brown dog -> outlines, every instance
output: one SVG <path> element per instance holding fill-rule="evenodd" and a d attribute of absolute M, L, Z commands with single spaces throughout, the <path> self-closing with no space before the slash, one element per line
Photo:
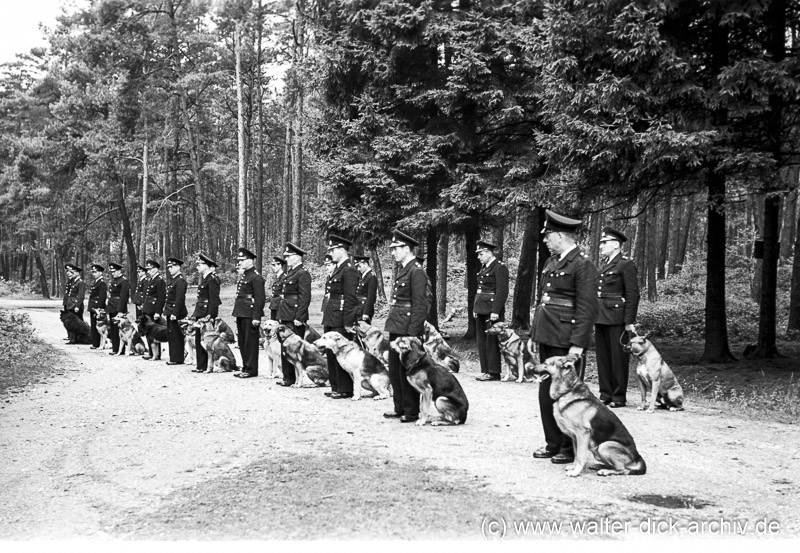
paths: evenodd
<path fill-rule="evenodd" d="M 649 341 L 646 336 L 633 336 L 623 349 L 635 355 L 637 359 L 637 373 L 641 395 L 641 404 L 636 408 L 643 411 L 647 403 L 647 394 L 650 393 L 650 399 L 647 413 L 653 413 L 657 402 L 661 406 L 670 411 L 679 411 L 683 410 L 684 395 L 681 387 L 672 371 L 663 359 L 653 344 Z"/>
<path fill-rule="evenodd" d="M 279 322 L 271 319 L 262 322 L 261 327 L 261 333 L 267 357 L 268 378 L 282 378 L 281 361 L 281 344 L 277 337 L 276 332 Z"/>
<path fill-rule="evenodd" d="M 134 325 L 129 315 L 122 313 L 118 313 L 114 318 L 118 325 L 120 342 L 118 355 L 122 355 L 127 350 L 129 356 L 139 355 L 143 355 L 146 350 L 146 346 L 140 334 Z"/>
<path fill-rule="evenodd" d="M 220 318 L 215 319 L 207 319 L 198 321 L 198 330 L 201 334 L 201 345 L 206 351 L 209 357 L 209 361 L 205 373 L 212 373 L 216 368 L 218 372 L 228 372 L 235 371 L 237 367 L 236 359 L 230 346 L 233 340 L 233 333 L 229 326 Z"/>
<path fill-rule="evenodd" d="M 566 467 L 567 475 L 573 477 L 579 476 L 589 461 L 591 455 L 606 467 L 597 471 L 600 476 L 619 475 L 641 475 L 646 473 L 646 465 L 636 448 L 633 438 L 617 416 L 595 396 L 591 392 L 585 383 L 578 378 L 575 369 L 575 358 L 568 357 L 551 357 L 535 368 L 538 374 L 548 374 L 552 379 L 550 395 L 555 401 L 553 408 L 556 421 L 560 429 L 572 438 L 575 452 L 575 460 L 573 464 Z"/>
<path fill-rule="evenodd" d="M 534 370 L 536 364 L 526 342 L 523 342 L 507 322 L 496 322 L 486 330 L 486 334 L 498 336 L 500 350 L 503 357 L 505 370 L 501 380 L 505 381 L 514 380 L 518 383 L 534 381 L 535 375 Z"/>
<path fill-rule="evenodd" d="M 362 320 L 356 326 L 356 335 L 364 350 L 370 353 L 376 357 L 388 368 L 389 341 L 385 336 L 383 332 L 377 328 Z"/>
<path fill-rule="evenodd" d="M 178 321 L 184 337 L 184 359 L 186 364 L 196 364 L 195 338 L 195 333 L 198 332 L 198 327 L 192 320 L 185 320 Z"/>
<path fill-rule="evenodd" d="M 424 323 L 424 341 L 423 345 L 425 350 L 432 358 L 437 363 L 447 368 L 450 372 L 457 373 L 460 369 L 460 361 L 451 348 L 433 325 L 426 321 Z"/>
<path fill-rule="evenodd" d="M 328 380 L 328 369 L 326 360 L 316 347 L 298 336 L 292 329 L 285 325 L 278 325 L 275 330 L 277 339 L 281 342 L 283 354 L 292 364 L 295 369 L 295 382 L 291 387 L 303 387 L 306 374 L 315 386 L 324 386 Z"/>
<path fill-rule="evenodd" d="M 326 333 L 314 343 L 318 348 L 327 349 L 334 353 L 340 366 L 349 373 L 353 380 L 354 384 L 360 383 L 362 388 L 375 394 L 371 396 L 376 400 L 391 398 L 391 386 L 387 369 L 377 357 L 361 348 L 353 342 L 347 339 L 339 332 L 332 331 Z M 356 401 L 361 399 L 360 390 L 355 388 L 352 400 Z"/>
<path fill-rule="evenodd" d="M 444 367 L 436 363 L 424 349 L 420 340 L 415 337 L 400 337 L 391 342 L 391 347 L 398 353 L 408 381 L 421 394 L 420 403 L 420 416 L 415 425 L 421 426 L 430 421 L 433 426 L 464 424 L 467 418 L 469 403 L 460 383 L 453 374 Z"/>

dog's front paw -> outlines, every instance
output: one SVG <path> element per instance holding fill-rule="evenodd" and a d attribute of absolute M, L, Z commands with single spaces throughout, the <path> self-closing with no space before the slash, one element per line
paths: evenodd
<path fill-rule="evenodd" d="M 428 419 L 420 418 L 415 422 L 416 426 L 423 426 L 426 424 L 427 420 Z"/>
<path fill-rule="evenodd" d="M 389 396 L 384 396 L 378 395 L 374 397 L 373 400 L 376 401 L 388 399 Z"/>
<path fill-rule="evenodd" d="M 640 411 L 644 410 L 645 408 L 645 406 L 643 405 L 638 405 L 636 409 Z"/>
<path fill-rule="evenodd" d="M 506 382 L 512 379 L 511 378 L 510 376 L 505 376 L 501 378 L 502 383 L 503 382 Z"/>
<path fill-rule="evenodd" d="M 359 393 L 355 393 L 351 399 L 351 401 L 358 401 L 361 399 L 361 395 Z"/>
<path fill-rule="evenodd" d="M 575 468 L 573 468 L 573 469 L 566 472 L 566 475 L 570 477 L 576 477 L 580 475 L 582 471 L 582 470 Z"/>
<path fill-rule="evenodd" d="M 681 407 L 669 407 L 669 411 L 672 412 L 683 411 L 683 408 Z"/>
<path fill-rule="evenodd" d="M 522 377 L 521 377 L 516 380 L 517 383 L 523 383 L 525 379 Z"/>
<path fill-rule="evenodd" d="M 654 413 L 654 408 L 651 407 L 647 409 L 646 412 L 650 414 Z"/>

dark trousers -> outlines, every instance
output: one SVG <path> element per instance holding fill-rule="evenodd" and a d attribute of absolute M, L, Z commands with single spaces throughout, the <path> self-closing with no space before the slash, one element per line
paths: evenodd
<path fill-rule="evenodd" d="M 183 363 L 185 358 L 184 336 L 180 326 L 179 321 L 167 318 L 167 325 L 169 352 L 169 360 L 173 363 Z"/>
<path fill-rule="evenodd" d="M 393 389 L 393 397 L 395 413 L 408 416 L 419 416 L 420 393 L 410 384 L 406 376 L 405 371 L 400 362 L 399 354 L 394 349 L 390 349 L 388 357 L 388 369 L 390 381 Z M 397 338 L 405 335 L 390 333 L 389 338 L 390 342 Z"/>
<path fill-rule="evenodd" d="M 100 344 L 101 339 L 100 334 L 97 329 L 97 317 L 94 311 L 90 309 L 90 325 L 91 345 L 96 348 L 98 348 Z"/>
<path fill-rule="evenodd" d="M 260 327 L 252 325 L 252 318 L 240 317 L 236 317 L 237 331 L 237 339 L 242 359 L 242 371 L 253 376 L 258 376 L 258 366 Z"/>
<path fill-rule="evenodd" d="M 561 431 L 556 422 L 553 409 L 555 403 L 550 394 L 552 379 L 548 378 L 539 384 L 539 397 L 540 411 L 546 443 L 547 450 L 554 453 L 561 453 L 570 457 L 574 457 L 574 449 L 572 439 Z M 543 344 L 539 344 L 540 362 L 544 362 L 548 358 L 554 356 L 566 356 L 570 348 L 556 347 Z M 585 352 L 576 364 L 579 378 L 583 380 L 585 361 Z"/>
<path fill-rule="evenodd" d="M 499 375 L 501 372 L 501 356 L 498 336 L 485 334 L 490 315 L 486 314 L 476 314 L 476 335 L 481 371 L 483 373 L 495 374 Z M 502 315 L 497 321 L 504 321 Z"/>
<path fill-rule="evenodd" d="M 334 353 L 326 349 L 326 355 L 330 385 L 331 385 L 331 391 L 346 394 L 350 394 L 354 393 L 354 384 L 351 375 L 340 366 Z M 353 336 L 342 327 L 332 327 L 324 326 L 324 332 L 329 332 L 333 331 L 338 332 L 344 336 L 347 340 L 352 340 Z"/>
<path fill-rule="evenodd" d="M 195 334 L 196 364 L 196 370 L 207 370 L 208 366 L 208 361 L 209 357 L 207 353 L 202 344 L 202 338 L 200 330 L 198 329 Z"/>
<path fill-rule="evenodd" d="M 111 348 L 113 352 L 119 353 L 120 344 L 119 329 L 119 323 L 114 320 L 114 317 L 118 314 L 109 312 L 108 314 L 109 318 L 109 326 L 108 335 L 111 342 Z"/>
<path fill-rule="evenodd" d="M 281 348 L 281 365 L 283 376 L 283 381 L 288 384 L 293 384 L 296 382 L 295 367 L 285 356 Z M 293 321 L 280 321 L 280 323 L 292 329 L 296 334 L 302 338 L 304 336 L 305 328 L 303 325 L 295 326 Z"/>
<path fill-rule="evenodd" d="M 607 402 L 617 402 L 626 403 L 626 396 L 628 385 L 630 357 L 623 349 L 620 340 L 625 331 L 624 325 L 595 325 L 596 350 L 600 399 Z"/>

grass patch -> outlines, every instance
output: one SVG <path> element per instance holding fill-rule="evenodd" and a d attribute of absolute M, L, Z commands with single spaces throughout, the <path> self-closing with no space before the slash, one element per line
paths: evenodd
<path fill-rule="evenodd" d="M 62 374 L 55 366 L 57 359 L 57 352 L 51 347 L 35 337 L 33 328 L 28 314 L 0 309 L 0 362 L 0 396 L 21 391 L 25 386 L 41 381 L 54 374 Z"/>

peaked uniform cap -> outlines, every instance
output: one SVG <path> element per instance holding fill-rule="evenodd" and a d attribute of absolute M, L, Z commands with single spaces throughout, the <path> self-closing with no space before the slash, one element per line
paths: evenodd
<path fill-rule="evenodd" d="M 363 262 L 368 263 L 370 260 L 370 256 L 361 254 L 357 255 L 353 255 L 352 258 L 357 262 Z"/>
<path fill-rule="evenodd" d="M 328 264 L 329 263 L 333 263 L 333 259 L 331 255 L 330 254 L 326 254 L 324 257 L 324 263 Z"/>
<path fill-rule="evenodd" d="M 217 263 L 209 257 L 202 253 L 198 253 L 198 261 L 200 261 L 204 263 L 210 267 L 217 267 Z"/>
<path fill-rule="evenodd" d="M 242 247 L 238 248 L 238 253 L 237 258 L 252 259 L 256 259 L 257 257 L 255 254 L 246 248 Z"/>
<path fill-rule="evenodd" d="M 494 252 L 497 247 L 496 245 L 487 241 L 479 240 L 476 244 L 477 246 L 476 253 L 479 253 L 483 251 L 490 251 Z"/>
<path fill-rule="evenodd" d="M 137 271 L 139 271 L 146 272 L 147 268 L 141 265 L 137 265 Z"/>
<path fill-rule="evenodd" d="M 285 265 L 287 262 L 285 258 L 282 254 L 276 254 L 272 256 L 273 263 L 279 263 L 283 265 Z"/>
<path fill-rule="evenodd" d="M 606 226 L 602 230 L 602 236 L 601 234 L 600 242 L 615 240 L 622 243 L 627 241 L 627 237 L 621 232 L 611 227 Z"/>
<path fill-rule="evenodd" d="M 331 234 L 328 238 L 327 250 L 329 250 L 340 247 L 342 248 L 349 249 L 352 245 L 352 241 L 346 239 L 336 235 Z"/>
<path fill-rule="evenodd" d="M 426 259 L 422 256 L 415 256 L 415 259 L 417 263 L 421 266 L 424 264 L 425 260 Z"/>
<path fill-rule="evenodd" d="M 113 262 L 109 262 L 108 266 L 110 270 L 117 270 L 122 271 L 124 267 L 120 264 Z"/>
<path fill-rule="evenodd" d="M 99 272 L 103 272 L 105 271 L 105 267 L 99 264 L 92 264 L 91 267 L 91 269 Z"/>
<path fill-rule="evenodd" d="M 77 272 L 82 272 L 83 270 L 83 268 L 73 264 L 65 264 L 65 269 L 69 269 L 74 271 Z"/>
<path fill-rule="evenodd" d="M 167 263 L 166 261 L 167 266 L 173 265 L 182 266 L 184 263 L 184 261 L 178 258 L 172 257 L 167 259 Z"/>
<path fill-rule="evenodd" d="M 285 249 L 283 254 L 284 256 L 289 255 L 297 255 L 302 256 L 306 255 L 306 251 L 305 251 L 296 245 L 290 242 L 286 242 Z"/>
<path fill-rule="evenodd" d="M 154 268 L 156 269 L 160 269 L 160 265 L 157 261 L 150 259 L 152 260 L 147 260 L 145 263 L 145 267 L 148 269 Z"/>
<path fill-rule="evenodd" d="M 393 232 L 392 241 L 389 245 L 390 248 L 396 247 L 407 246 L 412 248 L 419 246 L 419 242 L 408 235 L 396 229 Z"/>
<path fill-rule="evenodd" d="M 575 233 L 582 223 L 582 221 L 577 219 L 573 219 L 556 213 L 548 209 L 545 213 L 546 219 L 542 233 L 549 232 L 558 232 Z"/>

